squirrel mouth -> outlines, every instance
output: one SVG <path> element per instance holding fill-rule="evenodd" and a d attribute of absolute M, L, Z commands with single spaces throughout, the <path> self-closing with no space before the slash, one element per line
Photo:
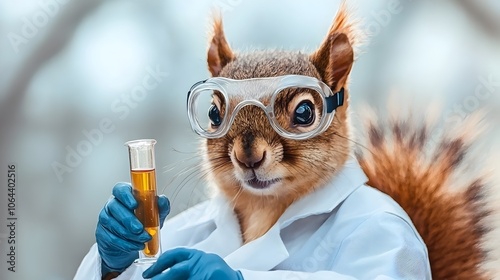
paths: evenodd
<path fill-rule="evenodd" d="M 276 183 L 282 181 L 279 178 L 266 181 L 262 181 L 256 178 L 254 178 L 252 179 L 245 182 L 245 183 L 251 187 L 257 189 L 265 189 Z"/>

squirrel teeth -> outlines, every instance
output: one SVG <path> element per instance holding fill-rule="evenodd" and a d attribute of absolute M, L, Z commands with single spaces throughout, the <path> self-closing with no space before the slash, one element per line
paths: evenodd
<path fill-rule="evenodd" d="M 253 188 L 260 189 L 265 189 L 278 182 L 282 180 L 278 178 L 266 181 L 262 181 L 256 178 L 253 178 L 253 179 L 246 181 L 246 184 Z"/>

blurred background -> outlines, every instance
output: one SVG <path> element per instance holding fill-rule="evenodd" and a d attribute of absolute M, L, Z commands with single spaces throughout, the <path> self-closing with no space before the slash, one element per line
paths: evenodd
<path fill-rule="evenodd" d="M 191 131 L 186 115 L 186 94 L 192 84 L 208 77 L 206 54 L 213 9 L 223 14 L 227 39 L 234 50 L 246 51 L 265 48 L 276 48 L 312 52 L 322 41 L 339 6 L 339 1 L 191 0 L 158 1 L 78 0 L 0 0 L 0 144 L 0 222 L 0 279 L 72 279 L 81 260 L 95 241 L 94 234 L 98 213 L 110 195 L 113 185 L 119 181 L 129 181 L 128 153 L 123 143 L 131 139 L 152 138 L 159 140 L 156 149 L 159 190 L 172 200 L 172 215 L 207 198 L 199 174 L 197 148 L 200 139 Z M 441 122 L 455 125 L 474 112 L 485 109 L 492 125 L 490 139 L 492 154 L 498 154 L 500 109 L 500 1 L 473 1 L 351 0 L 369 38 L 359 53 L 351 77 L 351 90 L 354 114 L 363 102 L 384 109 L 388 94 L 396 92 L 412 103 L 442 103 Z M 16 273 L 7 271 L 6 255 L 7 249 L 7 164 L 16 164 L 17 184 Z"/>

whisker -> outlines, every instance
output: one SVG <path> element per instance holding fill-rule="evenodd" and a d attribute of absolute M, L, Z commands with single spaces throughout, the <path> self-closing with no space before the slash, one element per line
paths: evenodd
<path fill-rule="evenodd" d="M 173 200 L 177 199 L 177 197 L 186 184 L 194 177 L 192 175 L 196 174 L 197 170 L 193 170 L 184 178 L 176 188 L 174 191 L 173 196 L 172 194 Z"/>
<path fill-rule="evenodd" d="M 233 209 L 233 213 L 235 210 L 236 203 L 235 203 L 237 199 L 241 194 L 243 190 L 243 189 L 240 185 L 238 189 L 238 190 L 235 196 L 232 200 L 231 203 L 232 201 Z"/>
<path fill-rule="evenodd" d="M 196 153 L 199 151 L 181 151 L 175 148 L 172 148 L 171 150 L 177 153 L 184 154 L 189 154 Z"/>
<path fill-rule="evenodd" d="M 178 179 L 180 176 L 192 171 L 192 170 L 197 168 L 198 166 L 199 168 L 199 164 L 195 164 L 194 166 L 189 166 L 185 167 L 173 176 L 172 177 L 171 179 L 165 186 L 162 190 L 162 193 L 165 192 L 166 188 L 171 185 L 174 181 Z"/>
<path fill-rule="evenodd" d="M 163 171 L 165 172 L 169 172 L 173 170 L 177 167 L 180 165 L 178 164 L 186 163 L 186 162 L 200 158 L 202 158 L 203 155 L 199 154 L 188 158 L 185 158 L 168 165 L 164 166 L 163 169 L 167 169 Z"/>

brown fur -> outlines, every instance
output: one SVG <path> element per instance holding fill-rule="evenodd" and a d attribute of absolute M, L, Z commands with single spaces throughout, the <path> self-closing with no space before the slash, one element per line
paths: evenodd
<path fill-rule="evenodd" d="M 211 176 L 220 190 L 226 194 L 233 202 L 234 208 L 239 218 L 244 241 L 248 242 L 262 236 L 277 220 L 292 202 L 328 182 L 345 162 L 350 152 L 350 143 L 348 139 L 349 129 L 347 114 L 348 100 L 337 110 L 336 116 L 329 129 L 321 135 L 305 141 L 295 141 L 281 138 L 272 128 L 262 110 L 256 107 L 244 107 L 238 114 L 228 134 L 221 139 L 210 139 L 206 141 L 207 159 L 209 169 L 213 170 Z M 231 50 L 225 38 L 220 18 L 215 19 L 214 32 L 208 51 L 208 66 L 213 76 L 220 76 L 235 79 L 242 79 L 277 76 L 289 74 L 307 75 L 321 79 L 335 89 L 345 86 L 353 61 L 353 51 L 346 34 L 338 32 L 347 30 L 344 12 L 340 13 L 321 47 L 311 56 L 297 52 L 273 51 L 261 51 L 235 55 Z M 262 166 L 254 170 L 263 178 L 279 176 L 281 182 L 271 193 L 258 193 L 250 191 L 242 186 L 242 182 L 236 178 L 248 176 L 251 170 L 240 163 L 238 156 L 247 153 L 251 151 L 247 158 L 261 158 L 264 151 L 266 151 Z M 323 152 L 330 149 L 333 143 L 336 149 L 328 153 Z M 344 92 L 348 97 L 348 89 Z"/>
<path fill-rule="evenodd" d="M 486 252 L 481 248 L 482 238 L 488 230 L 480 221 L 489 214 L 482 203 L 485 181 L 479 177 L 462 181 L 467 177 L 462 174 L 458 174 L 471 144 L 470 135 L 464 134 L 449 135 L 440 139 L 436 147 L 432 149 L 432 129 L 425 124 L 420 127 L 411 123 L 413 119 L 400 119 L 390 122 L 374 122 L 367 118 L 368 122 L 364 128 L 367 133 L 366 146 L 359 150 L 358 159 L 369 180 L 368 184 L 389 195 L 399 203 L 409 215 L 428 247 L 433 279 L 490 279 L 480 268 L 486 258 Z M 459 190 L 455 184 L 463 186 Z M 469 131 L 478 131 L 476 127 Z M 430 148 L 431 152 L 423 153 Z"/>
<path fill-rule="evenodd" d="M 345 87 L 346 101 L 343 106 L 338 108 L 334 120 L 326 132 L 312 139 L 297 141 L 282 138 L 274 131 L 262 110 L 253 106 L 244 107 L 238 114 L 228 134 L 222 138 L 205 140 L 203 147 L 210 178 L 231 201 L 239 220 L 244 242 L 249 242 L 265 234 L 291 203 L 327 183 L 352 153 L 351 129 L 348 114 L 349 102 L 348 79 L 355 55 L 355 48 L 359 39 L 354 25 L 349 19 L 346 5 L 343 3 L 325 40 L 313 54 L 309 55 L 298 52 L 272 51 L 260 51 L 244 54 L 234 54 L 226 41 L 220 19 L 215 20 L 213 36 L 208 51 L 208 65 L 211 75 L 239 79 L 297 74 L 312 76 L 322 80 L 335 91 Z M 465 137 L 446 138 L 432 155 L 432 161 L 426 162 L 422 160 L 430 132 L 426 126 L 416 130 L 403 121 L 391 123 L 391 134 L 385 133 L 382 124 L 368 124 L 367 153 L 359 154 L 359 161 L 370 179 L 369 184 L 393 197 L 408 213 L 428 247 L 434 279 L 487 279 L 478 268 L 485 256 L 479 245 L 486 229 L 480 225 L 480 218 L 487 213 L 482 209 L 481 198 L 484 182 L 479 178 L 473 181 L 462 192 L 451 192 L 446 188 L 450 178 L 462 161 L 468 145 Z M 268 191 L 253 190 L 243 183 L 252 173 L 265 180 L 279 178 L 280 182 Z M 257 162 L 256 168 L 246 167 Z"/>
<path fill-rule="evenodd" d="M 208 160 L 211 167 L 217 174 L 212 176 L 220 189 L 233 200 L 235 209 L 241 224 L 244 240 L 248 242 L 263 235 L 276 221 L 292 202 L 328 182 L 334 175 L 336 170 L 344 164 L 350 149 L 350 144 L 347 138 L 348 132 L 346 108 L 340 109 L 329 130 L 314 139 L 299 141 L 295 141 L 281 138 L 270 125 L 268 119 L 260 108 L 248 106 L 243 108 L 238 114 L 228 134 L 224 138 L 207 140 Z M 301 74 L 321 78 L 306 54 L 272 51 L 239 55 L 222 69 L 221 76 L 237 79 L 276 76 L 287 74 Z M 266 160 L 259 170 L 267 174 L 273 173 L 278 174 L 283 178 L 280 188 L 270 194 L 260 195 L 250 192 L 242 187 L 240 182 L 233 177 L 235 172 L 244 173 L 237 162 L 234 155 L 240 152 L 243 146 L 243 142 L 250 146 L 253 152 L 266 151 Z M 330 143 L 335 143 L 337 149 L 328 154 L 321 151 L 329 150 Z M 258 223 L 252 222 L 259 219 Z"/>

